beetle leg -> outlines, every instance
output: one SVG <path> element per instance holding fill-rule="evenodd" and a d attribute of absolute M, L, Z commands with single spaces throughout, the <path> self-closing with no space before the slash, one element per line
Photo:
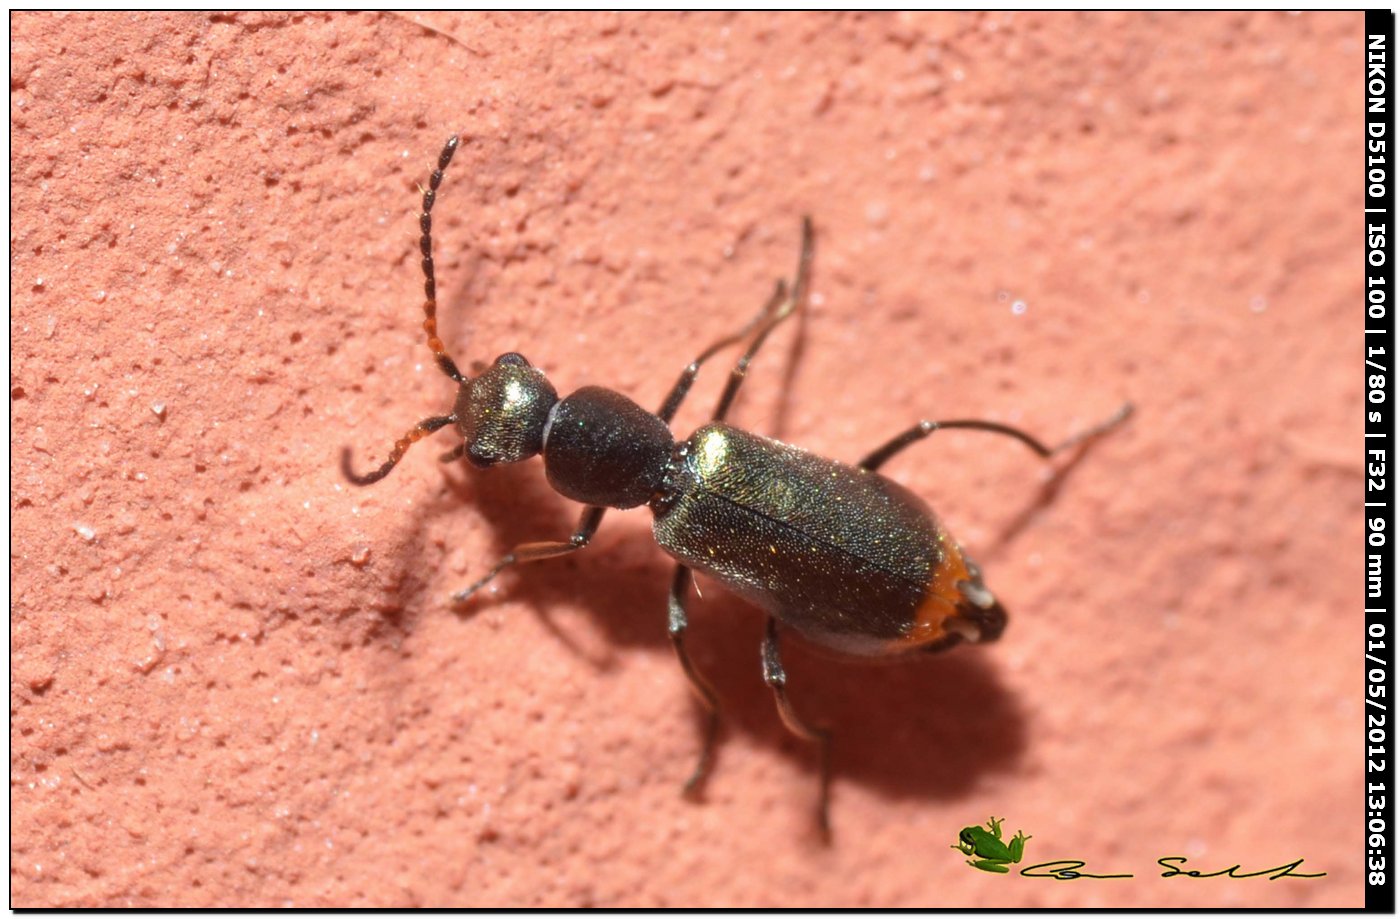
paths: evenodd
<path fill-rule="evenodd" d="M 439 462 L 446 463 L 455 461 L 462 458 L 466 450 L 466 442 L 464 441 L 453 448 L 441 454 L 439 458 Z"/>
<path fill-rule="evenodd" d="M 779 712 L 786 727 L 794 734 L 819 746 L 820 787 L 818 805 L 818 824 L 824 837 L 830 838 L 829 807 L 830 775 L 830 731 L 810 725 L 798 716 L 787 695 L 786 689 L 787 677 L 781 662 L 776 620 L 769 616 L 762 648 L 763 673 L 765 682 L 773 691 Z"/>
<path fill-rule="evenodd" d="M 741 383 L 749 362 L 772 328 L 792 314 L 805 297 L 810 273 L 812 230 L 810 218 L 803 217 L 803 239 L 797 274 L 790 297 L 785 282 L 779 281 L 765 306 L 740 330 L 715 342 L 686 367 L 656 414 L 669 424 L 693 384 L 701 365 L 721 350 L 746 339 L 758 328 L 758 334 L 748 352 L 732 372 L 716 420 L 720 420 Z"/>
<path fill-rule="evenodd" d="M 711 768 L 719 725 L 719 704 L 717 695 L 709 682 L 695 667 L 684 646 L 684 638 L 688 625 L 685 602 L 692 578 L 690 569 L 678 564 L 673 580 L 668 601 L 668 633 L 682 667 L 698 700 L 705 710 L 706 724 L 700 756 L 693 773 L 684 785 L 684 792 L 691 795 L 702 785 Z"/>
<path fill-rule="evenodd" d="M 568 554 L 586 546 L 597 530 L 606 508 L 598 507 L 588 507 L 581 514 L 576 531 L 568 541 L 536 542 L 518 545 L 495 565 L 485 576 L 468 587 L 453 594 L 452 602 L 461 604 L 490 582 L 506 568 L 518 563 L 537 561 Z"/>
<path fill-rule="evenodd" d="M 874 471 L 891 458 L 909 446 L 924 439 L 937 430 L 954 429 L 979 430 L 1013 437 L 1043 458 L 1049 458 L 1072 447 L 1091 441 L 1105 434 L 1123 422 L 1132 414 L 1132 403 L 1126 403 L 1107 420 L 1074 435 L 1054 447 L 1050 447 L 1028 434 L 1016 428 L 995 422 L 977 420 L 923 421 L 892 439 L 868 455 L 857 464 L 861 468 Z"/>
<path fill-rule="evenodd" d="M 805 300 L 809 284 L 813 245 L 813 230 L 810 217 L 804 216 L 802 223 L 802 240 L 798 265 L 790 296 L 785 296 L 785 285 L 781 280 L 776 287 L 772 303 L 778 305 L 759 329 L 749 347 L 736 363 L 712 418 L 715 422 L 724 420 L 746 376 L 747 370 L 753 358 L 773 329 L 780 323 L 794 313 Z"/>
<path fill-rule="evenodd" d="M 669 424 L 691 388 L 702 365 L 721 350 L 744 340 L 775 310 L 782 305 L 786 297 L 786 290 L 779 288 L 756 315 L 738 331 L 714 342 L 686 367 L 666 398 L 656 415 Z"/>

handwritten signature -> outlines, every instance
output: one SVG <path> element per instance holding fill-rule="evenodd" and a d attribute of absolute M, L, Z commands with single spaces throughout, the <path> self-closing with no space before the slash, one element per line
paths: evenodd
<path fill-rule="evenodd" d="M 1176 877 L 1205 878 L 1226 877 L 1240 879 L 1267 876 L 1270 881 L 1285 877 L 1312 878 L 1325 876 L 1326 872 L 1306 873 L 1295 870 L 1304 862 L 1303 858 L 1277 866 L 1256 871 L 1241 873 L 1242 865 L 1238 864 L 1216 871 L 1206 872 L 1182 867 L 1189 861 L 1186 856 L 1167 856 L 1157 859 L 1157 863 L 1167 870 L 1160 875 L 1165 878 Z M 1019 873 L 1023 876 L 1046 878 L 1063 881 L 1086 879 L 1110 879 L 1135 877 L 1132 873 L 1110 874 L 1100 874 L 1082 871 L 1086 865 L 1085 861 L 1074 859 L 1065 859 L 1039 863 L 1022 869 Z"/>

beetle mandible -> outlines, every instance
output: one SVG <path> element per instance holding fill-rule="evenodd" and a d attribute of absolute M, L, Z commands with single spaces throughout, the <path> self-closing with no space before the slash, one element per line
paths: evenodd
<path fill-rule="evenodd" d="M 698 789 L 710 768 L 719 722 L 719 699 L 686 653 L 687 600 L 693 571 L 703 571 L 768 616 L 761 651 L 762 671 L 787 729 L 818 746 L 820 757 L 819 827 L 829 834 L 830 733 L 799 715 L 788 696 L 779 643 L 779 623 L 824 648 L 857 656 L 887 656 L 943 650 L 962 642 L 988 642 L 1000 637 L 1008 618 L 977 567 L 918 496 L 877 472 L 894 455 L 941 429 L 979 430 L 1012 437 L 1045 459 L 1097 437 L 1123 421 L 1132 409 L 1127 404 L 1106 421 L 1052 447 L 1011 426 L 984 420 L 920 421 L 849 466 L 724 423 L 755 354 L 773 330 L 803 303 L 808 290 L 813 247 L 812 223 L 804 217 L 799 261 L 791 285 L 780 279 L 765 305 L 743 328 L 706 348 L 683 371 L 656 413 L 651 413 L 617 391 L 589 385 L 560 400 L 553 385 L 519 353 L 505 353 L 473 378 L 461 373 L 438 334 L 430 216 L 443 175 L 460 143 L 456 134 L 447 141 L 423 193 L 420 220 L 426 337 L 439 368 L 459 386 L 452 413 L 424 418 L 396 441 L 385 462 L 367 475 L 354 472 L 347 447 L 340 456 L 343 475 L 355 485 L 369 485 L 385 477 L 415 441 L 452 425 L 462 442 L 440 458 L 445 462 L 464 457 L 478 468 L 518 462 L 542 453 L 547 481 L 560 495 L 587 506 L 569 540 L 522 543 L 452 600 L 462 603 L 511 565 L 563 556 L 586 547 L 608 508 L 650 507 L 657 545 L 678 562 L 668 600 L 668 633 L 681 665 L 707 717 L 700 757 L 684 789 Z M 704 364 L 723 349 L 747 341 L 747 346 L 733 368 L 711 420 L 685 440 L 676 441 L 668 427 Z"/>

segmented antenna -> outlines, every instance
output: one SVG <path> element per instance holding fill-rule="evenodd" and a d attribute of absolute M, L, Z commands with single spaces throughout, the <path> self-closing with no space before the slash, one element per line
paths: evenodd
<path fill-rule="evenodd" d="M 427 188 L 423 189 L 422 212 L 420 216 L 422 267 L 425 279 L 424 286 L 425 299 L 423 328 L 427 336 L 427 342 L 435 357 L 438 367 L 455 382 L 462 383 L 466 381 L 453 360 L 447 353 L 443 342 L 438 336 L 436 313 L 437 303 L 431 233 L 431 211 L 445 172 L 459 144 L 459 137 L 454 134 L 446 143 L 439 157 L 437 167 L 432 173 Z"/>
<path fill-rule="evenodd" d="M 453 135 L 446 143 L 439 156 L 436 169 L 431 173 L 427 187 L 422 189 L 422 212 L 420 216 L 422 265 L 425 297 L 423 327 L 438 367 L 459 385 L 469 382 L 459 370 L 438 335 L 436 316 L 436 291 L 431 232 L 431 211 L 445 172 L 459 144 L 459 136 Z M 386 461 L 372 472 L 362 475 L 356 473 L 351 466 L 351 450 L 347 447 L 341 453 L 341 470 L 346 479 L 359 486 L 372 484 L 384 478 L 397 464 L 411 445 L 426 436 L 456 421 L 456 414 L 430 417 L 419 422 L 396 441 Z"/>
<path fill-rule="evenodd" d="M 351 467 L 351 451 L 349 447 L 343 448 L 341 456 L 341 470 L 346 479 L 358 486 L 370 485 L 384 478 L 400 460 L 411 445 L 426 436 L 456 421 L 456 415 L 430 417 L 419 422 L 403 436 L 397 440 L 386 461 L 375 471 L 362 475 L 356 474 Z"/>

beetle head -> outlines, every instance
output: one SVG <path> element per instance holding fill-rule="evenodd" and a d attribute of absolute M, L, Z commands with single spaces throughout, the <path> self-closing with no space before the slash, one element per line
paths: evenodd
<path fill-rule="evenodd" d="M 558 401 L 557 393 L 541 371 L 533 366 L 520 354 L 511 352 L 501 355 L 480 375 L 461 383 L 454 409 L 457 428 L 465 440 L 465 455 L 472 464 L 484 468 L 499 464 L 521 461 L 537 454 L 542 450 L 544 429 L 551 409 Z"/>

